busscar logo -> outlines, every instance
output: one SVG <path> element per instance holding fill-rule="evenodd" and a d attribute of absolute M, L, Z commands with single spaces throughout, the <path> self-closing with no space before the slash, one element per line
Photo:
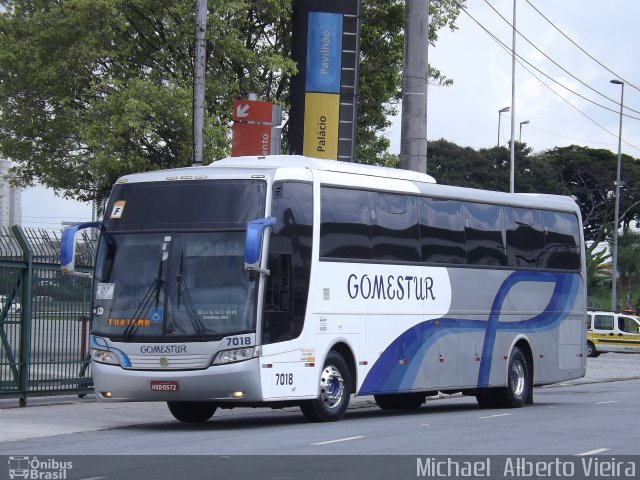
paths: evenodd
<path fill-rule="evenodd" d="M 37 457 L 19 456 L 9 456 L 8 461 L 9 476 L 10 480 L 17 479 L 52 480 L 63 480 L 67 479 L 67 472 L 73 468 L 72 461 L 60 461 L 52 458 L 48 458 L 43 460 Z"/>

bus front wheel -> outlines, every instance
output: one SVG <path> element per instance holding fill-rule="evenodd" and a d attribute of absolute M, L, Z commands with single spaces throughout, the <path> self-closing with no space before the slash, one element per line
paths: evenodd
<path fill-rule="evenodd" d="M 217 409 L 217 405 L 207 402 L 179 402 L 171 401 L 166 403 L 170 411 L 174 418 L 182 422 L 189 423 L 200 423 L 205 422 L 211 418 Z"/>
<path fill-rule="evenodd" d="M 352 382 L 349 370 L 347 364 L 342 355 L 332 350 L 327 356 L 319 381 L 319 395 L 316 399 L 304 401 L 300 406 L 302 412 L 307 419 L 314 422 L 329 421 L 336 421 L 342 418 L 348 408 L 352 386 Z"/>

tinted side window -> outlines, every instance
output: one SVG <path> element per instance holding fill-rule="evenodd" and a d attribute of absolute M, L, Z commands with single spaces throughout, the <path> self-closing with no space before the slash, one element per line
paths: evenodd
<path fill-rule="evenodd" d="M 545 249 L 545 236 L 540 211 L 520 208 L 513 208 L 511 211 L 511 217 L 507 227 L 506 235 L 509 260 L 509 264 L 513 267 L 532 268 L 544 268 L 543 257 Z"/>
<path fill-rule="evenodd" d="M 614 317 L 610 315 L 595 315 L 594 324 L 594 329 L 607 330 L 613 330 L 614 326 Z"/>
<path fill-rule="evenodd" d="M 633 318 L 620 316 L 618 319 L 618 326 L 619 330 L 629 333 L 638 334 L 639 332 L 639 326 L 637 321 Z"/>
<path fill-rule="evenodd" d="M 311 184 L 289 182 L 274 184 L 272 215 L 277 219 L 270 236 L 268 265 L 271 274 L 266 277 L 265 291 L 263 336 L 265 344 L 289 340 L 299 336 L 303 327 L 308 294 L 311 265 L 313 206 Z"/>
<path fill-rule="evenodd" d="M 467 246 L 467 264 L 476 265 L 484 265 L 503 266 L 507 265 L 503 235 L 502 207 L 494 205 L 470 203 L 464 203 L 465 219 L 465 235 Z"/>
<path fill-rule="evenodd" d="M 581 260 L 579 245 L 579 223 L 577 217 L 571 213 L 542 211 L 542 214 L 546 237 L 544 256 L 544 264 L 545 268 L 558 269 L 576 270 L 580 268 Z"/>
<path fill-rule="evenodd" d="M 320 257 L 352 259 L 373 259 L 373 247 L 371 231 L 371 217 L 368 192 L 364 191 L 330 187 L 322 187 L 321 193 Z"/>
<path fill-rule="evenodd" d="M 421 250 L 423 262 L 465 264 L 466 256 L 463 213 L 461 203 L 454 200 L 445 200 L 422 197 L 418 199 L 419 207 Z"/>
<path fill-rule="evenodd" d="M 420 262 L 418 220 L 416 201 L 414 197 L 403 195 L 371 192 L 370 197 L 373 207 L 373 253 L 374 259 L 407 262 Z"/>

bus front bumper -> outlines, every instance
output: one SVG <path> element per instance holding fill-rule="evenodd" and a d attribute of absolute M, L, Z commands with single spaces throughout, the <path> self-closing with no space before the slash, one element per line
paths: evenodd
<path fill-rule="evenodd" d="M 102 401 L 213 401 L 228 403 L 246 403 L 262 401 L 262 396 L 258 358 L 254 358 L 243 362 L 221 365 L 211 366 L 203 370 L 129 370 L 116 366 L 92 362 L 91 366 L 95 392 L 98 399 Z"/>

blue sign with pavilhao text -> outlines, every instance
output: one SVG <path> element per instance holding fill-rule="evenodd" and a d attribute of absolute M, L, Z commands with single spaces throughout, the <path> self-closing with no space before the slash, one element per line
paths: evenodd
<path fill-rule="evenodd" d="M 341 62 L 342 52 L 342 31 L 343 15 L 338 13 L 309 12 L 308 17 L 307 57 L 306 80 L 306 91 L 310 92 L 331 93 L 340 93 Z"/>

